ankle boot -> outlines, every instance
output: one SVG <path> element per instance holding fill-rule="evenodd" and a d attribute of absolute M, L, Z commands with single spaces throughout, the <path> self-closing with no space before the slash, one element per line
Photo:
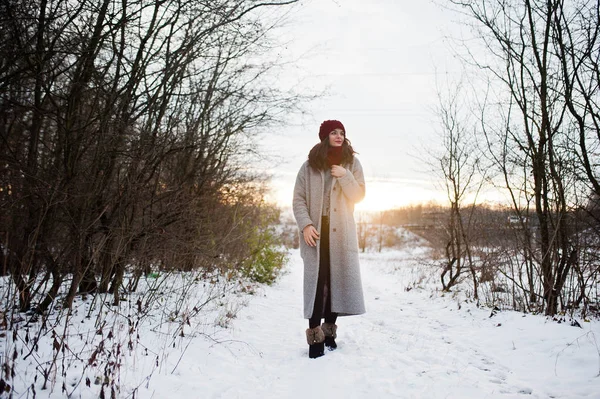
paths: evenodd
<path fill-rule="evenodd" d="M 307 341 L 309 346 L 309 358 L 317 358 L 324 355 L 324 341 L 325 337 L 323 332 L 320 326 L 314 328 L 310 328 L 306 330 Z"/>
<path fill-rule="evenodd" d="M 337 346 L 335 339 L 337 336 L 337 325 L 333 323 L 323 323 L 321 327 L 325 337 L 324 340 L 324 345 L 330 350 L 336 350 Z"/>

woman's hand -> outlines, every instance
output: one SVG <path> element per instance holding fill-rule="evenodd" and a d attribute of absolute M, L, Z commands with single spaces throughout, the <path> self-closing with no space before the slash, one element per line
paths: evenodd
<path fill-rule="evenodd" d="M 316 247 L 316 242 L 319 238 L 319 234 L 316 228 L 312 225 L 308 225 L 303 229 L 303 233 L 304 239 L 306 244 L 312 247 Z"/>
<path fill-rule="evenodd" d="M 344 177 L 347 172 L 347 171 L 344 167 L 337 165 L 333 165 L 331 168 L 331 173 L 333 177 L 339 178 Z"/>

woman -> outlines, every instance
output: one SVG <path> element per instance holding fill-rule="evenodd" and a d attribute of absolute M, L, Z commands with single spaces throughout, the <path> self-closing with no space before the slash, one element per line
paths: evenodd
<path fill-rule="evenodd" d="M 362 168 L 345 134 L 345 128 L 341 122 L 336 120 L 326 120 L 320 125 L 319 136 L 321 141 L 311 149 L 307 160 L 300 169 L 295 183 L 293 205 L 294 215 L 301 234 L 300 251 L 304 264 L 304 315 L 309 321 L 309 327 L 306 331 L 310 359 L 323 356 L 326 345 L 331 351 L 337 347 L 335 342 L 337 327 L 335 323 L 338 316 L 357 315 L 365 312 L 358 258 L 358 242 L 353 214 L 354 204 L 362 200 L 365 194 L 365 184 Z"/>

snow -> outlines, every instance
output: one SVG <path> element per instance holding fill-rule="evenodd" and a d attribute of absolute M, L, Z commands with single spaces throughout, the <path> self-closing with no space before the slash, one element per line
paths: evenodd
<path fill-rule="evenodd" d="M 554 321 L 543 316 L 501 311 L 492 316 L 490 308 L 480 308 L 458 293 L 441 294 L 437 277 L 427 264 L 428 254 L 426 247 L 414 247 L 360 255 L 367 314 L 338 319 L 338 348 L 317 359 L 309 359 L 305 333 L 308 322 L 302 318 L 302 262 L 297 250 L 291 251 L 289 263 L 279 280 L 273 286 L 261 286 L 252 294 L 234 290 L 227 291 L 227 300 L 204 308 L 201 319 L 192 317 L 190 324 L 184 322 L 163 323 L 174 313 L 169 303 L 154 307 L 132 351 L 121 358 L 117 397 L 154 398 L 303 398 L 318 396 L 335 398 L 600 398 L 600 322 L 578 320 L 582 328 Z M 82 371 L 73 365 L 64 379 L 73 398 L 96 398 L 100 388 L 94 382 L 104 365 Z M 202 291 L 207 285 L 200 283 L 186 294 L 193 302 L 177 304 L 182 310 L 178 314 L 190 314 L 192 304 L 221 295 L 221 290 Z M 112 330 L 123 349 L 127 346 L 127 325 L 116 322 L 100 334 L 105 337 Z M 98 335 L 92 319 L 80 318 L 80 339 L 89 341 Z M 63 398 L 60 379 L 53 389 L 41 390 L 39 380 L 36 389 L 37 398 Z M 82 380 L 84 374 L 93 380 L 88 388 Z M 73 341 L 69 350 L 78 351 Z M 90 353 L 80 355 L 86 361 Z M 178 332 L 183 327 L 184 337 Z"/>
<path fill-rule="evenodd" d="M 252 297 L 217 344 L 198 339 L 190 347 L 174 376 L 154 376 L 146 389 L 139 392 L 141 397 L 266 398 L 307 398 L 318 394 L 324 398 L 600 398 L 600 354 L 598 350 L 600 322 L 581 322 L 583 328 L 572 327 L 567 323 L 559 324 L 544 317 L 501 311 L 492 318 L 490 309 L 480 309 L 470 303 L 458 303 L 450 296 L 442 296 L 432 290 L 432 282 L 419 287 L 417 281 L 425 282 L 427 270 L 421 264 L 425 254 L 418 248 L 412 251 L 391 251 L 380 254 L 361 255 L 367 314 L 338 319 L 338 349 L 318 359 L 308 359 L 304 332 L 308 323 L 301 318 L 302 263 L 297 251 L 293 252 L 287 271 L 275 285 Z"/>

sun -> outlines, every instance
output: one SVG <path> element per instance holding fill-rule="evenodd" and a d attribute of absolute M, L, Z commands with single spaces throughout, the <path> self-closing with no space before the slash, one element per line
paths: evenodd
<path fill-rule="evenodd" d="M 410 205 L 428 203 L 433 201 L 441 203 L 445 201 L 444 193 L 428 187 L 426 182 L 418 181 L 396 181 L 387 180 L 383 181 L 374 181 L 368 182 L 365 199 L 355 206 L 356 211 L 378 212 Z"/>

